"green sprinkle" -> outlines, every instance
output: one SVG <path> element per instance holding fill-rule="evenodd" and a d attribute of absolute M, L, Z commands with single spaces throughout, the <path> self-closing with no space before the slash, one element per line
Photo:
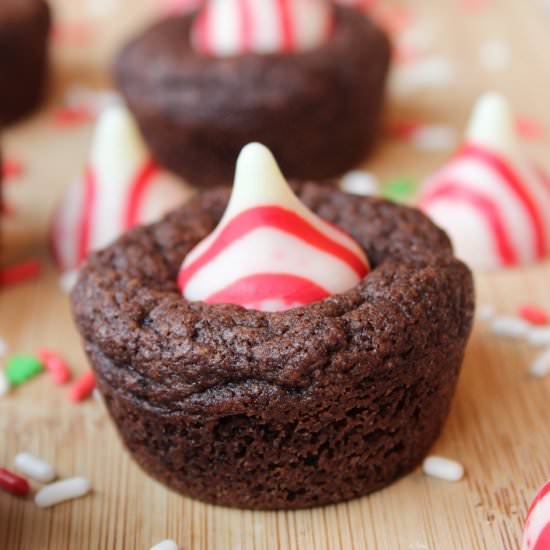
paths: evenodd
<path fill-rule="evenodd" d="M 397 202 L 402 202 L 408 199 L 415 193 L 417 186 L 415 181 L 406 177 L 400 177 L 387 182 L 383 187 L 382 194 L 384 198 Z"/>
<path fill-rule="evenodd" d="M 33 356 L 27 355 L 13 355 L 7 361 L 5 371 L 5 375 L 11 385 L 15 386 L 23 383 L 40 373 L 44 368 L 44 367 L 40 360 Z"/>

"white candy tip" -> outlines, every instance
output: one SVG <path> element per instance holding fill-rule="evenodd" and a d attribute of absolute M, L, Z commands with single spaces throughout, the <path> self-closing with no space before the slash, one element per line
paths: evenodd
<path fill-rule="evenodd" d="M 137 125 L 132 115 L 124 105 L 120 104 L 116 104 L 106 108 L 99 117 L 96 127 L 92 149 L 92 163 L 100 162 L 105 158 L 113 158 L 120 162 L 120 158 L 132 158 L 133 155 L 140 156 L 146 155 L 146 150 Z"/>
<path fill-rule="evenodd" d="M 264 180 L 268 174 L 283 177 L 272 153 L 267 147 L 259 143 L 254 142 L 247 145 L 241 150 L 237 161 L 235 181 L 235 186 L 252 183 L 256 177 L 260 178 Z"/>
<path fill-rule="evenodd" d="M 468 141 L 500 150 L 505 149 L 516 144 L 516 138 L 514 128 L 514 118 L 508 101 L 501 95 L 495 92 L 487 92 L 480 97 L 475 105 L 468 129 L 466 135 Z"/>

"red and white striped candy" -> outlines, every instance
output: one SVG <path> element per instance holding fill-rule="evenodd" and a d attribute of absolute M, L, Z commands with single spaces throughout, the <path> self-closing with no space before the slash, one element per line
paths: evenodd
<path fill-rule="evenodd" d="M 182 203 L 188 195 L 188 191 L 177 179 L 158 168 L 147 151 L 136 125 L 128 111 L 120 106 L 114 106 L 105 111 L 98 123 L 89 163 L 83 175 L 68 189 L 55 213 L 51 228 L 51 242 L 53 254 L 60 269 L 69 270 L 77 268 L 90 252 L 105 247 L 127 230 L 136 225 L 156 221 L 168 211 Z"/>
<path fill-rule="evenodd" d="M 544 485 L 535 498 L 530 507 L 527 516 L 524 531 L 522 546 L 522 550 L 546 550 L 550 549 L 550 481 Z"/>
<path fill-rule="evenodd" d="M 184 297 L 190 301 L 237 304 L 247 308 L 265 311 L 279 311 L 307 304 L 350 289 L 365 277 L 369 268 L 367 258 L 359 245 L 339 228 L 324 221 L 304 206 L 288 186 L 269 150 L 261 144 L 253 143 L 244 148 L 238 160 L 233 192 L 224 216 L 213 233 L 195 247 L 184 260 L 179 275 L 178 282 Z"/>
<path fill-rule="evenodd" d="M 334 8 L 331 2 L 323 0 L 206 0 L 194 21 L 191 38 L 194 49 L 201 54 L 223 57 L 239 55 L 252 52 L 263 54 L 301 51 L 311 49 L 321 45 L 327 41 L 332 33 L 334 25 Z"/>
<path fill-rule="evenodd" d="M 505 99 L 494 93 L 483 95 L 477 104 L 465 143 L 453 159 L 426 184 L 419 197 L 419 205 L 439 225 L 449 233 L 458 256 L 474 267 L 484 269 L 513 266 L 543 259 L 550 251 L 550 182 L 543 172 L 535 167 L 523 156 L 515 134 L 513 117 Z"/>

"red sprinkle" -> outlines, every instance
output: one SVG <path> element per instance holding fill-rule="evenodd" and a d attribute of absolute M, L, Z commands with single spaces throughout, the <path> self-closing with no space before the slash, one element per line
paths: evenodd
<path fill-rule="evenodd" d="M 38 351 L 37 356 L 44 365 L 46 369 L 51 375 L 55 383 L 59 385 L 62 385 L 68 382 L 71 378 L 71 374 L 67 364 L 61 356 L 47 349 L 42 349 Z"/>
<path fill-rule="evenodd" d="M 23 173 L 23 168 L 22 164 L 18 161 L 14 159 L 7 159 L 3 162 L 2 169 L 3 178 L 7 179 L 20 177 Z"/>
<path fill-rule="evenodd" d="M 0 214 L 6 216 L 12 216 L 14 215 L 16 211 L 13 205 L 9 204 L 5 201 L 1 201 L 3 202 L 0 205 Z"/>
<path fill-rule="evenodd" d="M 69 127 L 76 126 L 87 123 L 93 120 L 94 118 L 93 114 L 88 109 L 81 107 L 83 108 L 60 108 L 56 110 L 53 116 L 53 124 L 58 127 Z"/>
<path fill-rule="evenodd" d="M 80 46 L 86 46 L 94 39 L 94 29 L 88 22 L 80 21 L 74 21 L 72 22 L 67 22 L 55 24 L 53 31 L 53 37 L 56 43 L 61 45 Z"/>
<path fill-rule="evenodd" d="M 422 125 L 421 121 L 404 119 L 395 122 L 391 124 L 388 130 L 389 134 L 392 138 L 397 139 L 407 140 L 411 138 L 415 133 Z"/>
<path fill-rule="evenodd" d="M 80 402 L 90 397 L 92 393 L 96 386 L 95 377 L 93 371 L 89 370 L 84 374 L 77 379 L 74 383 L 70 389 L 69 394 L 69 398 L 74 402 Z"/>
<path fill-rule="evenodd" d="M 6 491 L 16 496 L 24 497 L 30 492 L 30 488 L 28 482 L 23 478 L 3 468 L 0 468 L 0 487 Z"/>
<path fill-rule="evenodd" d="M 38 260 L 29 260 L 0 270 L 0 286 L 8 286 L 27 281 L 37 277 L 40 274 L 42 266 Z"/>
<path fill-rule="evenodd" d="M 519 308 L 518 312 L 519 316 L 530 323 L 534 325 L 547 325 L 550 321 L 550 317 L 547 312 L 540 308 L 536 306 L 528 305 L 524 305 Z"/>
<path fill-rule="evenodd" d="M 543 138 L 545 133 L 545 129 L 544 124 L 534 119 L 531 119 L 527 117 L 520 116 L 516 118 L 516 131 L 519 136 L 526 139 L 530 139 L 535 140 Z"/>

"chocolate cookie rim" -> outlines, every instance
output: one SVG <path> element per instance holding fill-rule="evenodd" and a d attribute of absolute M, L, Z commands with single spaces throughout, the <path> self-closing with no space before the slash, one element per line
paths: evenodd
<path fill-rule="evenodd" d="M 147 278 L 138 279 L 118 270 L 114 281 L 103 280 L 99 267 L 110 265 L 109 257 L 117 249 L 130 250 L 134 236 L 151 238 L 154 233 L 178 224 L 177 219 L 193 213 L 200 218 L 202 214 L 197 202 L 216 193 L 211 191 L 199 194 L 197 198 L 156 224 L 131 231 L 109 248 L 91 257 L 73 294 L 73 306 L 78 319 L 90 318 L 90 295 L 97 292 L 102 300 L 121 283 L 147 294 L 152 306 L 143 319 L 139 320 L 139 346 L 130 340 L 128 345 L 116 346 L 112 354 L 105 354 L 104 350 L 121 338 L 116 329 L 131 332 L 136 320 L 124 316 L 120 305 L 116 317 L 116 328 L 99 322 L 97 330 L 79 322 L 88 347 L 99 350 L 114 364 L 123 366 L 108 374 L 125 379 L 124 392 L 130 392 L 136 398 L 164 408 L 202 395 L 209 390 L 218 386 L 250 379 L 256 379 L 285 390 L 298 390 L 308 383 L 314 364 L 300 364 L 299 349 L 290 350 L 287 357 L 263 358 L 244 371 L 232 371 L 224 362 L 223 354 L 211 357 L 198 355 L 193 347 L 197 343 L 193 334 L 175 335 L 163 326 L 167 315 L 176 316 L 181 325 L 199 327 L 204 322 L 217 336 L 212 348 L 225 350 L 226 357 L 254 351 L 254 347 L 239 351 L 239 343 L 232 340 L 232 331 L 244 327 L 254 333 L 259 348 L 268 345 L 270 338 L 289 338 L 295 336 L 307 344 L 307 337 L 320 329 L 317 317 L 323 317 L 325 323 L 336 320 L 348 323 L 356 310 L 376 301 L 376 285 L 391 283 L 392 272 L 405 270 L 413 279 L 415 272 L 426 271 L 431 278 L 445 277 L 445 270 L 467 269 L 452 254 L 448 238 L 419 212 L 383 201 L 347 196 L 348 201 L 368 201 L 377 208 L 396 210 L 421 221 L 441 250 L 411 250 L 409 261 L 396 261 L 390 257 L 384 262 L 373 261 L 373 269 L 361 283 L 349 291 L 305 306 L 274 313 L 245 309 L 239 306 L 188 302 L 180 294 L 176 284 L 178 265 L 172 265 L 173 279 L 161 281 L 160 286 L 147 285 Z M 176 359 L 160 369 L 155 378 L 149 376 L 148 364 L 159 358 L 157 345 L 167 339 L 173 348 L 183 350 Z M 388 319 L 376 319 L 376 309 L 368 320 L 373 339 L 372 346 L 376 348 L 376 331 Z M 218 221 L 211 217 L 209 225 L 188 244 L 189 250 Z M 386 309 L 398 311 L 398 303 L 385 305 Z M 293 322 L 301 327 L 300 331 L 292 332 Z M 419 305 L 429 308 L 419 298 Z M 96 314 L 101 317 L 101 303 Z M 158 331 L 167 330 L 163 338 Z M 164 394 L 158 402 L 155 395 Z M 344 194 L 330 189 L 330 193 Z M 404 323 L 395 321 L 399 327 Z"/>

